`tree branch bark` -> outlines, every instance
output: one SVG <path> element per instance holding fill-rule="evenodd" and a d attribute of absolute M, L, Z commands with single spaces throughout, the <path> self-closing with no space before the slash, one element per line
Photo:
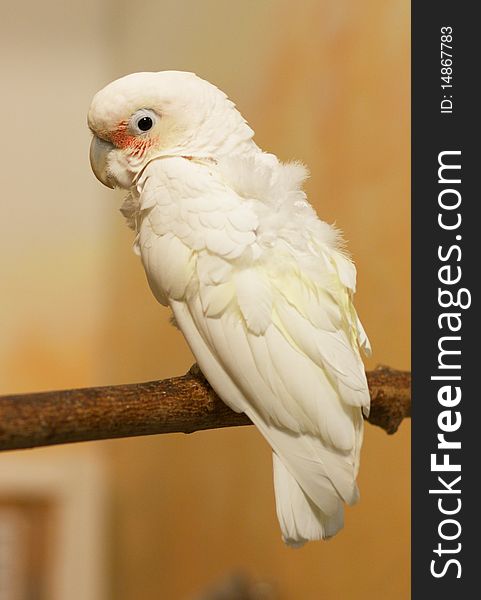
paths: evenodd
<path fill-rule="evenodd" d="M 190 433 L 195 431 L 252 424 L 244 414 L 235 413 L 220 400 L 195 364 L 185 376 L 144 383 L 4 396 L 0 397 L 0 450 L 9 450 L 84 441 L 179 432 Z M 402 419 L 411 415 L 411 373 L 393 370 L 387 367 L 379 367 L 367 374 L 372 401 L 369 422 L 381 427 L 391 434 L 397 430 Z"/>

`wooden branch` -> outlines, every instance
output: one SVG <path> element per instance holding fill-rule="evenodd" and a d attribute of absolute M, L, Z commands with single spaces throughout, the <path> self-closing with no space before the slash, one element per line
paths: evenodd
<path fill-rule="evenodd" d="M 200 372 L 195 364 L 186 375 L 165 380 L 144 383 L 5 396 L 0 397 L 0 451 L 83 441 L 178 432 L 190 433 L 200 430 L 252 424 L 244 414 L 235 413 L 220 400 Z M 395 371 L 384 366 L 367 373 L 372 400 L 371 413 L 367 421 L 383 428 L 390 434 L 396 431 L 403 418 L 410 416 L 411 401 L 410 388 L 411 376 L 409 372 Z"/>

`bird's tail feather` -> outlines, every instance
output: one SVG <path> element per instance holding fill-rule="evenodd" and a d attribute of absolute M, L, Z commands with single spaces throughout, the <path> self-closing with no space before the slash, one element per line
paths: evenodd
<path fill-rule="evenodd" d="M 344 511 L 342 501 L 338 501 L 338 510 L 329 516 L 324 513 L 309 499 L 296 480 L 290 473 L 276 453 L 273 453 L 273 461 L 274 483 L 277 515 L 281 528 L 284 542 L 292 547 L 300 547 L 310 540 L 328 539 L 336 534 L 343 526 Z"/>
<path fill-rule="evenodd" d="M 221 365 L 204 338 L 198 335 L 198 330 L 193 321 L 189 307 L 182 302 L 172 301 L 171 305 L 176 319 L 198 361 L 200 368 L 221 398 L 236 411 L 246 413 L 270 444 L 275 454 L 274 463 L 277 512 L 285 541 L 291 545 L 302 545 L 305 541 L 332 537 L 343 525 L 343 503 L 352 504 L 357 501 L 358 493 L 355 480 L 358 458 L 356 453 L 343 453 L 326 446 L 318 437 L 308 434 L 299 434 L 277 427 L 266 420 L 246 398 L 239 386 Z M 359 411 L 357 443 L 360 443 L 363 422 Z"/>

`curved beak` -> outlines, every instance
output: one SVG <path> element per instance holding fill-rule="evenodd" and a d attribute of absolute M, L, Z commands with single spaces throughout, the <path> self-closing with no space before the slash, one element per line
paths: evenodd
<path fill-rule="evenodd" d="M 111 143 L 99 138 L 94 134 L 90 148 L 90 161 L 91 167 L 97 179 L 106 186 L 114 190 L 115 186 L 108 173 L 107 165 L 109 153 L 115 148 Z"/>

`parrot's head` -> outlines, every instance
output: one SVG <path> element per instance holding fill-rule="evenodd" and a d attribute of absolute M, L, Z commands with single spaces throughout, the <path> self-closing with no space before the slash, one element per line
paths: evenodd
<path fill-rule="evenodd" d="M 113 81 L 94 96 L 88 114 L 88 125 L 93 134 L 90 152 L 91 166 L 97 178 L 108 187 L 130 188 L 150 161 L 160 157 L 179 156 L 216 159 L 229 154 L 241 152 L 254 144 L 252 140 L 253 132 L 225 94 L 213 85 L 191 73 L 176 71 L 134 73 Z"/>

